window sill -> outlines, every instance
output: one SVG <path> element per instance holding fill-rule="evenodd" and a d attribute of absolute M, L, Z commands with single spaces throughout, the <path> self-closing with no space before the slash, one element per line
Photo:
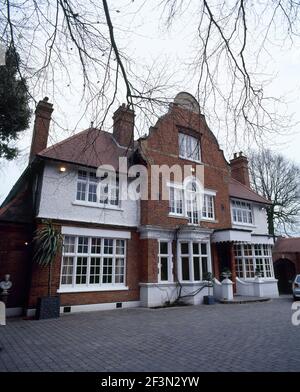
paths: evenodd
<path fill-rule="evenodd" d="M 219 221 L 215 219 L 203 218 L 201 218 L 201 223 L 202 221 L 205 222 L 218 223 Z"/>
<path fill-rule="evenodd" d="M 253 224 L 252 224 L 237 222 L 232 221 L 232 225 L 235 226 L 247 227 L 252 228 L 256 228 L 257 226 Z"/>
<path fill-rule="evenodd" d="M 87 292 L 92 292 L 111 291 L 122 291 L 129 290 L 129 287 L 127 286 L 121 286 L 109 285 L 106 287 L 60 287 L 57 291 L 57 293 L 68 293 Z"/>
<path fill-rule="evenodd" d="M 73 201 L 72 204 L 73 205 L 89 207 L 101 209 L 114 210 L 119 211 L 123 211 L 123 209 L 118 206 L 106 205 L 102 205 L 98 203 L 87 202 L 81 201 Z"/>
<path fill-rule="evenodd" d="M 189 218 L 185 216 L 182 214 L 182 215 L 170 213 L 167 215 L 172 218 L 187 219 Z"/>
<path fill-rule="evenodd" d="M 196 160 L 182 156 L 179 155 L 179 158 L 185 160 L 196 163 L 201 164 L 202 164 L 204 163 L 200 160 Z"/>

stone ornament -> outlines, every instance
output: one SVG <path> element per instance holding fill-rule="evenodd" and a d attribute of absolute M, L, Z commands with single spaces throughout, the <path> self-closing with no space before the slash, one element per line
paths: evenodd
<path fill-rule="evenodd" d="M 0 282 L 0 288 L 2 291 L 2 295 L 6 295 L 8 294 L 8 290 L 12 287 L 12 282 L 8 279 L 10 279 L 10 275 L 8 274 L 7 273 L 4 277 L 4 280 Z"/>

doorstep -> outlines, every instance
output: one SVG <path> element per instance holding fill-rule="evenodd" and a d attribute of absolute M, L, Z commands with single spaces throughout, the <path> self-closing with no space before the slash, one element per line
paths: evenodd
<path fill-rule="evenodd" d="M 258 302 L 266 302 L 271 300 L 270 298 L 264 297 L 245 296 L 234 296 L 232 300 L 226 300 L 224 299 L 219 301 L 220 303 L 225 304 L 240 304 Z"/>

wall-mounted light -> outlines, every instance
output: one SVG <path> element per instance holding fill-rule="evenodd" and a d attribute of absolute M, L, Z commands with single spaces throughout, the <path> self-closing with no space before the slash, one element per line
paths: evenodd
<path fill-rule="evenodd" d="M 193 166 L 191 169 L 192 174 L 193 173 L 195 172 L 195 168 Z"/>
<path fill-rule="evenodd" d="M 66 167 L 65 166 L 61 166 L 60 165 L 59 170 L 61 173 L 66 172 Z"/>
<path fill-rule="evenodd" d="M 25 242 L 24 245 L 27 246 L 28 244 L 28 242 Z"/>

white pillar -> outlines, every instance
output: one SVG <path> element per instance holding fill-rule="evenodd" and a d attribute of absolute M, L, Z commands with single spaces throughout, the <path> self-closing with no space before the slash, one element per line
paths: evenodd
<path fill-rule="evenodd" d="M 221 282 L 222 286 L 222 298 L 226 300 L 233 300 L 233 283 L 230 279 L 226 278 Z"/>
<path fill-rule="evenodd" d="M 257 276 L 254 280 L 254 296 L 258 297 L 262 297 L 264 296 L 263 292 L 263 288 L 264 280 L 262 278 L 258 277 Z"/>
<path fill-rule="evenodd" d="M 5 303 L 0 301 L 0 325 L 6 325 L 6 310 Z"/>

